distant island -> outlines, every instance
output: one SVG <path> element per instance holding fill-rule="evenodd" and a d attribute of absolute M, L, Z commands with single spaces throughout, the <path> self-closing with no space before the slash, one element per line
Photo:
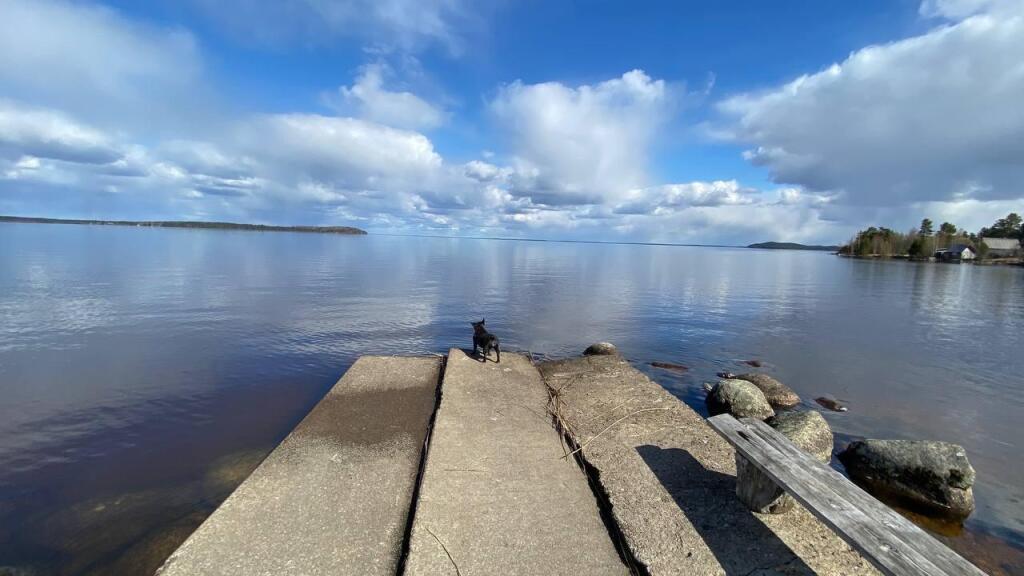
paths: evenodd
<path fill-rule="evenodd" d="M 233 230 L 285 232 L 296 232 L 338 234 L 364 235 L 368 232 L 358 228 L 345 226 L 279 226 L 255 224 L 244 224 L 224 222 L 182 221 L 135 221 L 63 219 L 7 216 L 0 216 L 0 222 L 19 223 L 66 224 L 150 227 Z"/>
<path fill-rule="evenodd" d="M 822 251 L 837 252 L 841 246 L 823 245 L 805 245 L 797 243 L 781 242 L 764 242 L 747 245 L 748 248 L 772 249 L 785 250 L 801 250 Z"/>

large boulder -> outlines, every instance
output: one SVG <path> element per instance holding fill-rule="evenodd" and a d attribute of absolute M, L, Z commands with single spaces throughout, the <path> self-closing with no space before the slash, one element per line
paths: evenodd
<path fill-rule="evenodd" d="M 755 373 L 749 373 L 735 376 L 736 379 L 749 381 L 759 388 L 765 396 L 770 405 L 774 408 L 786 408 L 795 406 L 800 403 L 800 397 L 791 389 L 774 378 L 765 374 Z"/>
<path fill-rule="evenodd" d="M 818 411 L 802 411 L 800 412 L 782 412 L 766 420 L 767 424 L 785 436 L 799 448 L 826 464 L 830 463 L 833 446 L 833 434 L 828 424 Z M 780 488 L 766 475 L 737 453 L 736 457 L 737 475 L 737 495 L 748 508 L 756 512 L 778 514 L 791 510 L 795 504 L 795 500 Z"/>
<path fill-rule="evenodd" d="M 959 521 L 967 517 L 974 509 L 973 486 L 975 473 L 962 447 L 951 443 L 930 441 L 883 440 L 866 440 L 852 442 L 839 456 L 851 478 L 873 494 L 927 515 Z"/>
<path fill-rule="evenodd" d="M 748 381 L 735 379 L 725 379 L 720 381 L 711 389 L 706 398 L 706 405 L 711 416 L 728 413 L 737 418 L 751 417 L 759 419 L 764 419 L 774 415 L 774 411 L 759 388 Z"/>
<path fill-rule="evenodd" d="M 585 356 L 602 355 L 618 355 L 617 348 L 612 343 L 606 342 L 599 342 L 589 346 L 583 353 Z"/>

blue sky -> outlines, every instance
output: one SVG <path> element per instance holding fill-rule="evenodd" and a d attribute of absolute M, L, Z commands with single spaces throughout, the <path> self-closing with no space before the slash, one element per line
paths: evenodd
<path fill-rule="evenodd" d="M 548 238 L 742 244 L 765 239 L 838 243 L 869 223 L 907 229 L 926 216 L 974 230 L 1024 205 L 1024 3 L 1020 0 L 899 0 L 851 2 L 466 2 L 462 0 L 333 0 L 108 2 L 53 0 L 0 0 L 0 214 L 143 219 L 210 219 L 283 224 L 353 224 L 373 231 Z"/>

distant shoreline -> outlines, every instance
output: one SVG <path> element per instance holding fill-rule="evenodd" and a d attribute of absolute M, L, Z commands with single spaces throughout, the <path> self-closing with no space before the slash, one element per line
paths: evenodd
<path fill-rule="evenodd" d="M 823 251 L 834 252 L 838 252 L 840 246 L 836 245 L 805 245 L 797 243 L 783 242 L 764 242 L 747 245 L 748 248 L 763 249 L 788 250 Z"/>
<path fill-rule="evenodd" d="M 173 228 L 229 230 L 318 233 L 329 234 L 364 235 L 368 232 L 358 228 L 345 226 L 279 226 L 256 224 L 244 224 L 224 222 L 182 221 L 133 221 L 111 220 L 63 219 L 30 217 L 0 216 L 0 223 L 70 224 Z"/>

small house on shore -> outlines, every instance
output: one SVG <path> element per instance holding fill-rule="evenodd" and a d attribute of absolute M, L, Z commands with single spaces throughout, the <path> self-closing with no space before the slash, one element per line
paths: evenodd
<path fill-rule="evenodd" d="M 943 249 L 937 250 L 934 254 L 935 260 L 948 261 L 962 261 L 975 259 L 976 255 L 974 248 L 964 244 L 955 244 Z"/>
<path fill-rule="evenodd" d="M 988 248 L 988 255 L 991 257 L 1015 257 L 1020 255 L 1021 251 L 1021 245 L 1019 240 L 1012 238 L 999 238 L 985 237 L 981 239 Z"/>

